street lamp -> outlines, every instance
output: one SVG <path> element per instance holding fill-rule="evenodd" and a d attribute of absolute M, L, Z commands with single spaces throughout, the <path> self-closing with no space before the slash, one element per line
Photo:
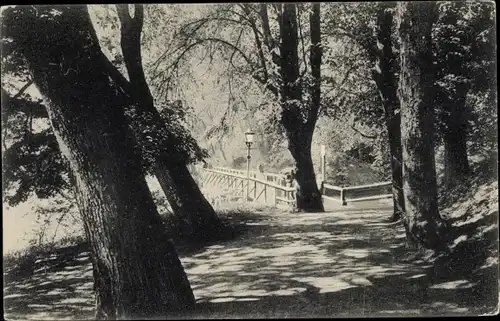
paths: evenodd
<path fill-rule="evenodd" d="M 254 132 L 252 132 L 249 128 L 245 134 L 246 141 L 245 141 L 247 148 L 247 181 L 246 192 L 246 196 L 245 200 L 248 201 L 249 190 L 250 178 L 250 161 L 251 157 L 250 153 L 251 147 L 254 141 Z"/>
<path fill-rule="evenodd" d="M 326 147 L 323 143 L 320 147 L 321 155 L 321 166 L 322 178 L 322 182 L 326 181 L 325 180 L 325 173 L 326 153 Z"/>

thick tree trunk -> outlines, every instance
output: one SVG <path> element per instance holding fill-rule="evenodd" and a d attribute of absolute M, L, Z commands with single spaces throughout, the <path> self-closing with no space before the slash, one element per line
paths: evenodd
<path fill-rule="evenodd" d="M 298 210 L 302 210 L 308 212 L 324 212 L 324 207 L 322 201 L 322 197 L 317 185 L 311 154 L 311 149 L 310 145 L 298 145 L 290 144 L 289 149 L 295 161 L 295 173 L 299 188 L 297 195 L 297 206 Z"/>
<path fill-rule="evenodd" d="M 386 114 L 386 123 L 388 134 L 391 159 L 392 192 L 393 196 L 393 203 L 394 207 L 393 214 L 390 221 L 396 221 L 401 219 L 406 210 L 404 197 L 403 186 L 402 146 L 401 145 L 401 119 L 399 114 L 390 116 Z"/>
<path fill-rule="evenodd" d="M 314 108 L 319 108 L 319 104 L 316 104 L 320 97 L 319 87 L 314 86 L 311 90 L 313 97 L 308 109 L 308 117 L 304 123 L 301 109 L 303 104 L 302 89 L 299 82 L 298 38 L 296 10 L 295 4 L 285 4 L 280 25 L 281 44 L 280 57 L 280 69 L 283 82 L 281 89 L 281 102 L 282 110 L 281 121 L 286 131 L 288 142 L 288 147 L 295 161 L 297 180 L 300 190 L 297 201 L 297 208 L 308 212 L 319 211 L 324 211 L 321 194 L 318 189 L 311 157 L 311 144 L 317 112 Z M 310 60 L 321 63 L 321 49 L 317 43 Z M 319 30 L 314 30 L 316 34 L 312 35 L 312 41 L 319 42 Z M 314 7 L 313 19 L 318 15 L 317 23 L 319 24 L 319 7 Z M 319 76 L 319 66 L 315 65 L 314 76 Z"/>
<path fill-rule="evenodd" d="M 469 174 L 469 167 L 467 155 L 466 134 L 464 127 L 458 127 L 453 132 L 445 134 L 444 139 L 445 157 L 445 184 L 447 188 L 455 187 L 466 180 Z"/>
<path fill-rule="evenodd" d="M 163 317 L 169 313 L 194 308 L 194 297 L 185 273 L 167 233 L 162 227 L 161 221 L 143 175 L 132 137 L 128 132 L 123 106 L 129 101 L 120 95 L 106 73 L 97 39 L 85 6 L 54 6 L 24 7 L 17 9 L 7 18 L 8 32 L 26 59 L 36 85 L 47 100 L 49 116 L 62 151 L 69 161 L 76 184 L 77 203 L 83 220 L 86 233 L 91 245 L 95 283 L 97 319 Z"/>
<path fill-rule="evenodd" d="M 401 106 L 401 120 L 403 155 L 404 164 L 403 173 L 403 181 L 406 211 L 405 223 L 408 232 L 426 247 L 435 249 L 441 245 L 444 239 L 445 225 L 439 213 L 437 198 L 437 188 L 434 151 L 432 137 L 434 130 L 434 116 L 433 109 L 435 72 L 432 59 L 431 31 L 436 11 L 436 3 L 399 2 L 397 6 L 397 15 L 399 22 L 399 35 L 401 39 L 401 67 L 399 87 L 399 94 Z"/>
<path fill-rule="evenodd" d="M 143 132 L 144 124 L 151 128 L 149 134 L 157 139 L 148 140 L 157 146 L 145 147 L 155 153 L 150 157 L 155 159 L 154 173 L 158 180 L 174 213 L 179 220 L 184 236 L 201 241 L 206 241 L 220 235 L 223 230 L 223 225 L 212 206 L 205 198 L 187 168 L 188 157 L 174 150 L 176 146 L 182 145 L 178 138 L 168 129 L 155 106 L 154 101 L 145 77 L 142 65 L 141 46 L 141 37 L 143 22 L 143 5 L 135 5 L 134 17 L 130 17 L 128 4 L 117 5 L 117 10 L 121 23 L 121 44 L 125 62 L 130 79 L 131 86 L 124 85 L 137 101 L 136 112 L 145 123 L 135 127 L 136 136 L 144 141 L 144 145 L 149 144 L 146 138 L 147 134 Z M 122 76 L 122 83 L 127 83 Z"/>
<path fill-rule="evenodd" d="M 181 231 L 184 237 L 200 242 L 213 240 L 222 237 L 225 230 L 223 224 L 215 213 L 210 203 L 206 200 L 188 169 L 186 165 L 180 165 L 168 167 L 158 163 L 155 168 L 155 174 L 161 186 L 165 193 L 174 213 L 179 220 Z"/>
<path fill-rule="evenodd" d="M 394 4 L 388 3 L 389 4 L 381 3 L 379 9 L 377 19 L 377 42 L 382 45 L 381 49 L 372 51 L 377 53 L 377 57 L 373 57 L 376 61 L 377 68 L 375 68 L 372 75 L 377 85 L 378 89 L 383 105 L 385 113 L 385 119 L 390 149 L 393 199 L 394 209 L 391 219 L 393 221 L 400 219 L 405 211 L 405 206 L 403 188 L 402 154 L 401 139 L 401 130 L 400 103 L 397 94 L 397 79 L 395 74 L 397 66 L 397 60 L 394 53 L 392 41 L 393 13 L 387 9 L 394 6 Z"/>
<path fill-rule="evenodd" d="M 447 188 L 452 188 L 466 181 L 469 175 L 469 166 L 467 150 L 467 124 L 465 108 L 465 104 L 467 89 L 458 87 L 457 90 L 462 94 L 460 98 L 453 102 L 449 101 L 445 109 L 447 112 L 445 118 L 445 132 L 443 136 L 445 151 L 445 184 Z"/>

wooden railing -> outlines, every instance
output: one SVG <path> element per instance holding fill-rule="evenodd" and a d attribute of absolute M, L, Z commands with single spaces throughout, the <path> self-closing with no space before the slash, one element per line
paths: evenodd
<path fill-rule="evenodd" d="M 264 177 L 266 181 L 273 182 L 280 185 L 286 186 L 286 179 L 285 175 L 275 173 L 263 172 L 259 172 L 254 170 L 250 170 L 249 173 L 251 178 Z M 216 171 L 232 174 L 242 175 L 246 177 L 247 173 L 245 170 L 233 169 L 221 167 L 215 167 L 210 169 L 214 170 L 218 170 Z"/>
<path fill-rule="evenodd" d="M 222 191 L 225 199 L 236 200 L 243 200 L 279 207 L 285 206 L 290 207 L 296 203 L 295 196 L 295 188 L 287 186 L 283 175 L 271 173 L 263 173 L 251 171 L 248 179 L 246 172 L 247 171 L 223 168 L 206 168 L 205 171 L 210 174 L 206 179 L 205 184 L 212 185 L 217 185 L 226 187 Z"/>
<path fill-rule="evenodd" d="M 295 189 L 289 185 L 284 175 L 279 174 L 254 171 L 249 171 L 249 179 L 246 171 L 242 170 L 219 167 L 213 168 L 205 168 L 205 172 L 213 174 L 206 178 L 208 184 L 224 186 L 223 193 L 225 198 L 244 200 L 275 206 L 295 206 L 296 202 L 295 197 Z M 346 187 L 341 187 L 333 185 L 324 182 L 321 189 L 323 200 L 330 200 L 339 202 L 343 205 L 347 205 L 347 203 L 374 200 L 388 198 L 392 197 L 392 182 L 383 182 L 374 184 Z M 248 194 L 247 191 L 247 183 L 248 185 Z"/>
<path fill-rule="evenodd" d="M 380 183 L 348 187 L 341 187 L 328 184 L 324 182 L 322 192 L 323 198 L 338 201 L 342 203 L 342 205 L 347 205 L 347 202 L 353 202 L 373 200 L 388 198 L 392 197 L 392 182 L 384 182 Z"/>

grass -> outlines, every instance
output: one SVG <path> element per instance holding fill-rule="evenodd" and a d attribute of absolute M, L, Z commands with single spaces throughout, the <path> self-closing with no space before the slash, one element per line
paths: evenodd
<path fill-rule="evenodd" d="M 48 242 L 37 245 L 32 245 L 24 249 L 11 252 L 3 256 L 4 282 L 10 282 L 31 276 L 35 269 L 35 265 L 36 261 L 39 257 L 46 256 L 56 253 L 61 249 L 70 248 L 80 249 L 89 245 L 86 239 L 83 235 L 72 235 L 74 236 L 64 237 L 54 242 Z"/>
<path fill-rule="evenodd" d="M 3 255 L 4 281 L 8 283 L 17 280 L 29 277 L 33 274 L 37 260 L 41 257 L 49 256 L 63 249 L 69 249 L 73 248 L 77 250 L 88 247 L 88 243 L 84 235 L 70 235 L 53 242 L 47 242 L 35 245 L 31 245 L 23 249 L 10 252 Z M 178 221 L 175 216 L 165 213 L 161 215 L 162 223 L 167 231 L 172 236 L 172 240 L 176 246 L 184 251 L 192 251 L 197 250 L 209 245 L 223 241 L 229 241 L 244 232 L 244 221 L 250 217 L 253 213 L 269 210 L 269 208 L 247 204 L 238 204 L 234 205 L 227 205 L 217 211 L 219 217 L 223 223 L 226 229 L 225 233 L 218 238 L 204 244 L 194 243 L 183 238 L 180 232 Z"/>

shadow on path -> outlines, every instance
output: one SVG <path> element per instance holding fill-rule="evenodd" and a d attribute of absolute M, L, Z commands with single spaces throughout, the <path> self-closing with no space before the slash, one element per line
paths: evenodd
<path fill-rule="evenodd" d="M 93 317 L 94 311 L 93 299 L 94 301 L 92 268 L 88 246 L 73 246 L 59 249 L 51 255 L 39 258 L 35 261 L 33 275 L 22 280 L 15 280 L 4 285 L 4 311 L 6 319 L 33 319 L 37 320 L 50 319 L 88 319 Z"/>
<path fill-rule="evenodd" d="M 498 301 L 497 275 L 492 265 L 469 277 L 443 279 L 436 274 L 435 269 L 406 250 L 404 228 L 387 222 L 388 210 L 366 209 L 332 213 L 297 213 L 271 212 L 237 215 L 228 218 L 234 225 L 236 233 L 235 239 L 200 248 L 179 248 L 180 256 L 198 302 L 196 311 L 188 318 L 257 317 L 310 317 L 424 315 L 475 315 L 492 311 Z M 65 264 L 56 264 L 47 257 L 31 278 L 7 284 L 4 290 L 6 312 L 10 319 L 76 319 L 91 318 L 93 313 L 92 271 L 87 251 L 66 257 Z"/>
<path fill-rule="evenodd" d="M 426 265 L 422 259 L 415 258 L 405 246 L 404 228 L 387 222 L 387 211 L 374 210 L 330 213 L 299 214 L 281 213 L 265 213 L 258 215 L 246 223 L 246 232 L 235 241 L 210 247 L 183 260 L 197 298 L 199 313 L 192 317 L 288 317 L 421 315 L 475 315 L 494 310 L 497 300 L 496 267 L 490 266 L 468 277 L 455 278 L 451 274 L 445 278 L 430 265 Z"/>

